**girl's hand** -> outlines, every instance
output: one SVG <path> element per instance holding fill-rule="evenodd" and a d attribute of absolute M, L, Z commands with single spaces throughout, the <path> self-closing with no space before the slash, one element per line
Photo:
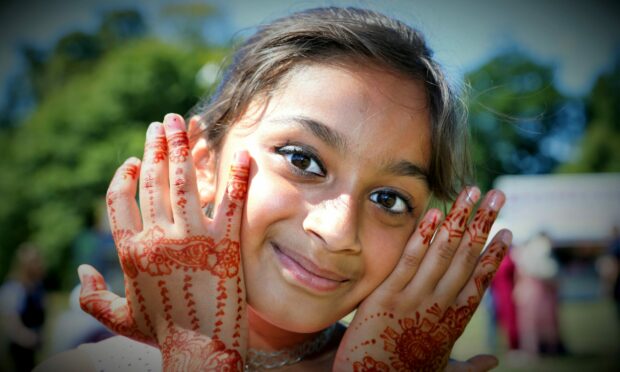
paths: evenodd
<path fill-rule="evenodd" d="M 442 223 L 442 213 L 434 208 L 428 211 L 411 237 L 398 264 L 388 278 L 368 297 L 362 302 L 339 347 L 334 366 L 334 371 L 439 371 L 445 369 L 454 343 L 462 333 L 478 305 L 483 294 L 501 261 L 512 238 L 510 231 L 502 230 L 494 237 L 485 251 L 480 255 L 492 225 L 505 200 L 504 194 L 497 190 L 490 191 L 482 202 L 472 221 L 468 224 L 469 217 L 480 196 L 480 191 L 473 187 L 465 190 L 459 195 L 447 217 Z"/>
<path fill-rule="evenodd" d="M 240 259 L 239 230 L 249 171 L 249 158 L 247 152 L 238 153 L 230 171 L 227 190 L 212 219 L 205 217 L 200 205 L 195 172 L 184 122 L 180 116 L 168 113 L 163 123 L 152 123 L 148 129 L 143 162 L 131 157 L 118 169 L 108 189 L 107 198 L 108 213 L 125 280 L 126 299 L 107 291 L 103 278 L 95 269 L 83 264 L 79 269 L 82 286 L 80 301 L 82 309 L 119 334 L 158 346 L 162 352 L 164 370 L 242 370 L 247 346 L 247 324 L 245 304 L 245 289 Z M 135 199 L 139 174 L 140 181 L 139 206 Z"/>

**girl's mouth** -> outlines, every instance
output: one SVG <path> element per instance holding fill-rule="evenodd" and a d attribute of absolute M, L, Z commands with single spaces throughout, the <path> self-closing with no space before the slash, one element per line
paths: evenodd
<path fill-rule="evenodd" d="M 282 273 L 286 280 L 291 281 L 297 285 L 301 284 L 304 287 L 309 289 L 315 293 L 324 293 L 334 291 L 344 283 L 348 281 L 348 279 L 340 275 L 321 268 L 310 260 L 296 253 L 281 247 L 271 241 L 274 252 L 280 263 L 282 268 Z"/>

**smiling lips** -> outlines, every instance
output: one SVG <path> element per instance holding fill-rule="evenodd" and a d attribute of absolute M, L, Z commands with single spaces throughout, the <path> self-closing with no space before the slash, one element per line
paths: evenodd
<path fill-rule="evenodd" d="M 290 250 L 281 247 L 274 243 L 272 244 L 275 253 L 283 267 L 285 277 L 292 279 L 298 282 L 316 292 L 327 292 L 335 290 L 343 283 L 348 281 L 348 279 L 338 274 L 322 269 L 306 258 Z"/>

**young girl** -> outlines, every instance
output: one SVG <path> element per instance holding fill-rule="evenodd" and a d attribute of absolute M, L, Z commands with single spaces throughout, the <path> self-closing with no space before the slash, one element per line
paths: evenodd
<path fill-rule="evenodd" d="M 303 371 L 435 371 L 447 368 L 487 370 L 496 363 L 490 357 L 478 356 L 467 362 L 448 364 L 450 351 L 474 312 L 512 237 L 509 231 L 500 231 L 481 255 L 491 226 L 505 199 L 501 191 L 490 191 L 473 214 L 481 195 L 477 187 L 464 187 L 446 218 L 438 209 L 427 209 L 430 199 L 451 200 L 468 178 L 467 136 L 454 96 L 419 32 L 389 17 L 366 10 L 331 8 L 302 11 L 262 27 L 240 48 L 213 98 L 197 106 L 188 124 L 178 115 L 170 114 L 149 126 L 143 159 L 129 158 L 116 172 L 107 195 L 109 216 L 126 282 L 126 299 L 107 291 L 103 277 L 87 264 L 79 268 L 82 308 L 121 336 L 88 345 L 52 359 L 40 367 L 85 370 L 260 370 L 273 369 Z M 335 324 L 356 308 L 355 316 L 347 329 Z"/>

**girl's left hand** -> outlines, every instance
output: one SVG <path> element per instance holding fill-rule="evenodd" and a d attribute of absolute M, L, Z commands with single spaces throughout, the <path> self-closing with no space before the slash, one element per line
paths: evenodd
<path fill-rule="evenodd" d="M 468 224 L 469 217 L 481 193 L 475 186 L 466 189 L 459 195 L 446 219 L 441 224 L 442 214 L 438 209 L 430 209 L 423 218 L 407 244 L 400 260 L 391 274 L 374 292 L 361 303 L 339 346 L 333 371 L 420 371 L 463 370 L 463 366 L 477 370 L 485 370 L 493 367 L 493 363 L 485 363 L 486 357 L 475 357 L 466 362 L 448 363 L 452 347 L 467 325 L 511 242 L 512 234 L 507 230 L 502 230 L 494 237 L 485 251 L 480 255 L 492 225 L 505 200 L 503 193 L 497 190 L 490 191 L 482 202 L 472 221 Z"/>

